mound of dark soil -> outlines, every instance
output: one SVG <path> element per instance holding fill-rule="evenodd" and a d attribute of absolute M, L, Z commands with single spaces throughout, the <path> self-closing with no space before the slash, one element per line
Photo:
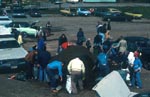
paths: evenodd
<path fill-rule="evenodd" d="M 91 86 L 94 81 L 96 75 L 92 68 L 94 67 L 95 62 L 95 58 L 93 54 L 86 48 L 82 46 L 71 46 L 61 52 L 60 54 L 59 52 L 59 55 L 53 57 L 52 60 L 56 59 L 60 60 L 65 63 L 64 68 L 64 74 L 68 74 L 67 67 L 68 64 L 70 60 L 75 58 L 78 57 L 82 60 L 85 65 L 86 72 L 85 73 L 85 82 L 84 80 L 85 86 L 88 86 L 89 87 L 91 83 Z"/>

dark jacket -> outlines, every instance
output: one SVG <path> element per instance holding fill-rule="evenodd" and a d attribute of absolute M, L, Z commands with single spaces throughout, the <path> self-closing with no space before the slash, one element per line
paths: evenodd
<path fill-rule="evenodd" d="M 51 54 L 47 51 L 41 51 L 38 55 L 38 62 L 43 69 L 46 67 L 49 62 L 49 61 L 51 58 Z"/>

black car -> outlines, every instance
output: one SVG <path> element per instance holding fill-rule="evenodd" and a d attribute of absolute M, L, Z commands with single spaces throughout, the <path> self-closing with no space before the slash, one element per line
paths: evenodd
<path fill-rule="evenodd" d="M 24 9 L 23 8 L 19 8 L 17 9 L 13 9 L 12 13 L 12 17 L 16 18 L 17 17 L 21 18 L 20 17 L 26 18 L 26 14 Z"/>
<path fill-rule="evenodd" d="M 32 17 L 41 17 L 42 16 L 40 10 L 36 8 L 33 8 L 29 10 L 29 15 Z"/>
<path fill-rule="evenodd" d="M 139 50 L 141 52 L 141 56 L 140 57 L 142 61 L 143 65 L 144 68 L 148 70 L 150 70 L 150 59 L 149 61 L 150 57 L 150 39 L 143 37 L 131 36 L 129 37 L 125 37 L 125 40 L 127 40 L 128 50 L 128 51 L 132 51 Z"/>
<path fill-rule="evenodd" d="M 102 17 L 103 16 L 107 15 L 111 15 L 111 11 L 110 13 L 108 10 L 100 8 L 95 8 L 97 9 L 94 9 L 93 15 L 96 16 Z"/>
<path fill-rule="evenodd" d="M 111 21 L 132 21 L 133 19 L 133 17 L 125 14 L 123 13 L 117 12 L 113 12 L 115 13 L 112 13 L 108 15 L 107 14 L 102 16 L 102 20 L 104 21 L 108 21 L 109 18 Z"/>

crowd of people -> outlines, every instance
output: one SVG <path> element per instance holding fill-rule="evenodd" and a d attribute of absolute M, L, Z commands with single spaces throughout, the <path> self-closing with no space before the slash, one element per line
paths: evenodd
<path fill-rule="evenodd" d="M 122 35 L 117 43 L 112 43 L 110 34 L 111 28 L 110 21 L 109 19 L 106 25 L 106 23 L 102 24 L 102 23 L 98 21 L 98 23 L 96 26 L 97 34 L 94 38 L 93 44 L 91 41 L 91 37 L 86 39 L 84 32 L 82 28 L 79 28 L 79 30 L 76 35 L 77 38 L 76 43 L 69 42 L 65 34 L 64 33 L 59 37 L 58 38 L 58 43 L 57 54 L 58 54 L 65 49 L 72 45 L 84 46 L 83 44 L 85 41 L 85 47 L 91 52 L 90 48 L 94 47 L 93 48 L 93 53 L 96 57 L 95 67 L 98 72 L 98 76 L 103 77 L 104 77 L 111 72 L 111 66 L 115 60 L 116 62 L 122 69 L 122 65 L 124 64 L 128 65 L 125 67 L 129 68 L 130 76 L 130 81 L 129 86 L 137 86 L 137 88 L 142 88 L 142 82 L 140 76 L 142 65 L 141 61 L 139 57 L 139 51 L 133 51 L 131 52 L 127 51 L 127 42 Z M 28 53 L 25 58 L 27 66 L 27 72 L 26 70 L 28 80 L 33 80 L 31 79 L 38 80 L 44 82 L 50 82 L 49 87 L 51 88 L 52 92 L 58 92 L 58 87 L 63 80 L 64 80 L 63 75 L 63 67 L 65 63 L 62 61 L 56 59 L 52 61 L 50 61 L 52 57 L 50 52 L 48 51 L 47 50 L 46 37 L 43 33 L 42 29 L 39 29 L 39 31 L 37 34 L 37 43 L 34 47 L 29 48 Z M 86 71 L 83 61 L 78 57 L 76 57 L 71 60 L 70 61 L 67 65 L 68 74 L 71 75 L 71 81 L 72 93 L 74 94 L 78 93 L 77 86 L 79 86 L 79 89 L 82 90 L 84 89 L 83 85 L 83 81 L 85 77 L 84 75 Z M 19 34 L 17 39 L 19 44 L 23 44 L 21 34 Z M 46 28 L 47 26 L 49 32 L 51 33 L 51 25 L 49 21 L 46 25 Z M 130 53 L 132 53 L 132 58 L 130 54 Z M 110 59 L 112 63 L 112 64 L 110 64 Z"/>

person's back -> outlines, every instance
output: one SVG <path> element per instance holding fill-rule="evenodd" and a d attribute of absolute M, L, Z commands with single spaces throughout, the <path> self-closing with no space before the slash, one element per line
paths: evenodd
<path fill-rule="evenodd" d="M 51 56 L 50 52 L 49 52 L 45 50 L 43 51 L 41 51 L 38 56 L 39 64 L 43 67 L 41 68 L 45 68 L 49 62 L 50 58 L 51 60 Z"/>
<path fill-rule="evenodd" d="M 100 35 L 96 35 L 94 38 L 94 45 L 98 46 L 102 45 L 102 37 Z"/>
<path fill-rule="evenodd" d="M 68 40 L 65 34 L 63 34 L 59 37 L 58 42 L 59 46 L 63 44 L 63 43 L 68 41 Z"/>
<path fill-rule="evenodd" d="M 84 43 L 86 39 L 85 38 L 84 33 L 82 29 L 83 28 L 79 28 L 79 31 L 77 33 L 77 43 L 78 45 L 82 45 L 83 43 L 83 41 Z"/>
<path fill-rule="evenodd" d="M 119 52 L 124 53 L 127 49 L 127 41 L 124 39 L 122 39 L 118 42 L 120 43 Z"/>
<path fill-rule="evenodd" d="M 99 53 L 97 57 L 100 65 L 106 65 L 107 63 L 107 57 L 105 53 L 101 52 L 102 53 Z"/>
<path fill-rule="evenodd" d="M 84 35 L 83 31 L 79 31 L 77 34 L 77 38 L 83 37 Z"/>

